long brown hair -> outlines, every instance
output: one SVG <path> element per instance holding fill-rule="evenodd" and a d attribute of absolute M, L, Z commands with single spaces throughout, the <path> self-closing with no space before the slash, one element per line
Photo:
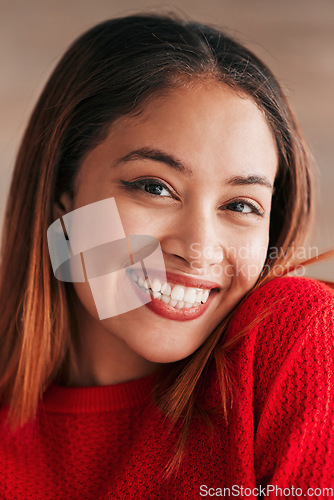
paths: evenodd
<path fill-rule="evenodd" d="M 266 117 L 276 139 L 279 163 L 272 203 L 268 255 L 256 288 L 273 277 L 273 271 L 278 264 L 285 266 L 291 261 L 293 248 L 302 244 L 313 213 L 313 198 L 311 172 L 304 140 L 288 103 L 271 71 L 250 51 L 215 27 L 185 20 L 173 15 L 141 14 L 105 21 L 91 29 L 74 42 L 57 65 L 36 105 L 24 135 L 18 154 L 6 210 L 2 241 L 0 283 L 0 403 L 9 405 L 8 419 L 13 429 L 35 418 L 38 403 L 46 387 L 53 381 L 66 382 L 68 369 L 74 357 L 77 328 L 73 311 L 70 306 L 71 294 L 65 284 L 55 279 L 50 265 L 46 235 L 48 226 L 52 223 L 52 207 L 64 191 L 72 192 L 76 174 L 85 155 L 105 138 L 114 120 L 121 116 L 140 113 L 145 104 L 160 92 L 165 92 L 188 81 L 209 77 L 253 98 Z M 224 334 L 233 311 L 198 350 L 184 362 L 168 364 L 168 387 L 157 386 L 158 402 L 174 423 L 183 415 L 184 423 L 178 447 L 171 463 L 172 468 L 179 463 L 185 447 L 191 419 L 196 407 L 195 389 L 210 358 L 214 357 L 217 363 L 225 415 L 231 386 L 228 369 L 227 356 L 232 344 L 224 342 Z M 273 246 L 282 250 L 278 256 L 272 256 L 270 250 Z"/>

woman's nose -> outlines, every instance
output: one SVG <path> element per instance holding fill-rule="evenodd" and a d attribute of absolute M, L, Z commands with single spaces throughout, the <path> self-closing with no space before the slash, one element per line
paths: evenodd
<path fill-rule="evenodd" d="M 222 229 L 219 223 L 217 214 L 213 213 L 201 212 L 198 209 L 195 214 L 185 216 L 177 222 L 175 222 L 173 229 L 170 235 L 165 237 L 162 247 L 163 251 L 171 256 L 181 259 L 189 267 L 194 270 L 203 270 L 211 266 L 222 263 L 224 256 L 224 244 L 222 234 Z"/>
<path fill-rule="evenodd" d="M 201 241 L 197 241 L 190 244 L 190 254 L 186 259 L 192 269 L 205 269 L 209 267 L 217 264 L 221 264 L 224 258 L 224 253 L 222 247 L 218 245 L 214 246 L 212 242 Z"/>

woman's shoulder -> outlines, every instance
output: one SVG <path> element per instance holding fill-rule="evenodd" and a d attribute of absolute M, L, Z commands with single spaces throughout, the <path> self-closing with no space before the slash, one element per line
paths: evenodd
<path fill-rule="evenodd" d="M 310 307 L 316 306 L 325 302 L 333 306 L 334 289 L 330 286 L 329 282 L 322 281 L 306 277 L 285 276 L 281 277 L 275 277 L 262 285 L 247 297 L 250 301 L 257 302 L 265 301 L 272 299 L 285 297 L 295 303 L 306 304 Z"/>
<path fill-rule="evenodd" d="M 257 424 L 265 405 L 271 404 L 267 422 L 270 422 L 270 412 L 278 414 L 289 404 L 294 410 L 300 406 L 302 401 L 307 400 L 307 407 L 317 407 L 312 397 L 326 405 L 329 392 L 330 380 L 334 371 L 334 290 L 327 284 L 314 279 L 302 277 L 278 277 L 264 284 L 246 297 L 237 310 L 231 324 L 232 334 L 236 336 L 244 328 L 247 332 L 241 343 L 237 343 L 232 356 L 241 379 L 248 368 L 248 380 L 252 381 L 253 401 L 255 409 L 255 418 Z M 319 391 L 327 394 L 325 401 Z M 291 398 L 288 404 L 282 396 Z"/>
<path fill-rule="evenodd" d="M 327 283 L 315 279 L 304 277 L 285 276 L 283 277 L 277 277 L 267 282 L 249 294 L 241 303 L 235 312 L 232 322 L 242 327 L 250 323 L 275 327 L 276 326 L 293 323 L 295 329 L 300 329 L 314 317 L 321 317 L 325 323 L 326 320 L 333 321 L 334 315 L 334 289 Z"/>
<path fill-rule="evenodd" d="M 241 331 L 247 331 L 242 342 L 237 343 L 236 354 L 244 358 L 246 350 L 250 357 L 254 372 L 254 377 L 260 377 L 264 383 L 274 379 L 288 361 L 294 363 L 296 370 L 302 369 L 308 359 L 311 364 L 317 361 L 321 364 L 328 353 L 333 351 L 334 341 L 334 290 L 327 284 L 311 278 L 299 277 L 277 277 L 261 286 L 246 297 L 236 310 L 229 327 L 229 338 L 237 337 Z M 333 366 L 334 359 L 328 361 Z"/>

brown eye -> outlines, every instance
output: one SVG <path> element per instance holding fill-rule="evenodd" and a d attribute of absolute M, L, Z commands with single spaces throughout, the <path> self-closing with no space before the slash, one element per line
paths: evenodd
<path fill-rule="evenodd" d="M 235 200 L 221 207 L 221 209 L 228 210 L 232 212 L 235 212 L 242 215 L 250 215 L 252 214 L 260 216 L 264 216 L 265 212 L 261 209 L 254 203 L 248 200 Z"/>
<path fill-rule="evenodd" d="M 132 190 L 141 190 L 151 195 L 156 196 L 163 197 L 172 196 L 170 191 L 164 184 L 160 182 L 155 179 L 141 179 L 134 181 L 126 181 L 122 180 L 121 182 L 128 188 Z"/>
<path fill-rule="evenodd" d="M 144 188 L 146 192 L 151 193 L 149 194 L 160 195 L 163 191 L 164 187 L 160 184 L 156 183 L 147 183 Z"/>
<path fill-rule="evenodd" d="M 234 202 L 228 205 L 228 207 L 231 207 L 231 210 L 242 213 L 251 213 L 253 210 L 254 209 L 247 204 L 241 201 L 236 201 L 238 202 Z"/>

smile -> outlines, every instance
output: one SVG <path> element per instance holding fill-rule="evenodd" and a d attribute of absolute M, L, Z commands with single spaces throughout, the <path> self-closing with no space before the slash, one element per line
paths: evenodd
<path fill-rule="evenodd" d="M 213 295 L 218 292 L 218 288 L 208 288 L 190 287 L 169 281 L 162 281 L 158 278 L 153 278 L 152 284 L 147 276 L 144 280 L 142 277 L 138 277 L 135 273 L 131 273 L 131 280 L 136 283 L 136 291 L 139 292 L 139 296 L 149 295 L 152 300 L 144 305 L 157 314 L 167 318 L 182 321 L 195 319 L 205 313 Z"/>
<path fill-rule="evenodd" d="M 189 308 L 203 304 L 208 300 L 210 290 L 194 288 L 166 282 L 162 284 L 159 279 L 155 278 L 151 284 L 147 277 L 144 282 L 143 278 L 135 279 L 135 280 L 138 285 L 145 293 L 150 294 L 155 299 L 157 299 L 177 309 Z"/>

